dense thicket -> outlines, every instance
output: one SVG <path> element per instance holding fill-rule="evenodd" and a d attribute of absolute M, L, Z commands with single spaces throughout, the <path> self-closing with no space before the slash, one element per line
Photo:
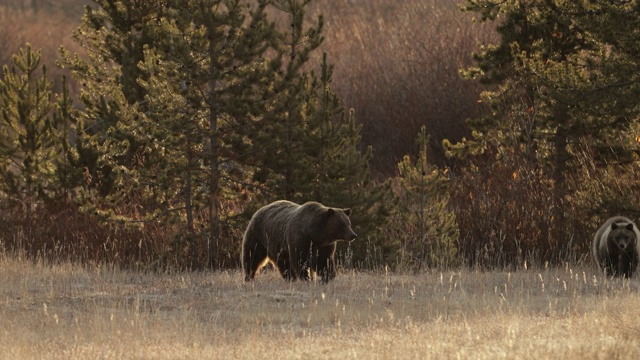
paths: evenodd
<path fill-rule="evenodd" d="M 585 253 L 590 235 L 597 223 L 612 213 L 636 214 L 638 210 L 634 177 L 638 165 L 637 150 L 639 109 L 636 99 L 639 90 L 637 41 L 640 35 L 637 30 L 639 3 L 635 1 L 568 1 L 560 0 L 509 1 L 468 0 L 464 10 L 476 12 L 483 21 L 495 21 L 501 42 L 483 47 L 474 57 L 477 67 L 468 69 L 467 75 L 492 86 L 492 90 L 483 94 L 482 100 L 491 109 L 482 117 L 468 122 L 474 133 L 473 139 L 449 147 L 458 156 L 483 153 L 480 158 L 471 159 L 459 178 L 458 202 L 460 227 L 469 233 L 460 247 L 470 252 L 464 256 L 471 263 L 486 262 L 486 255 L 496 251 L 504 255 L 503 264 L 522 263 L 526 258 L 555 262 L 564 261 L 569 253 Z"/>
<path fill-rule="evenodd" d="M 404 85 L 412 79 L 429 78 L 431 73 L 405 64 L 374 72 L 394 76 L 395 91 L 360 89 L 377 103 L 369 107 L 346 110 L 341 96 L 333 89 L 335 68 L 330 61 L 341 56 L 324 47 L 325 22 L 322 16 L 309 14 L 310 0 L 196 0 L 135 2 L 96 0 L 73 37 L 85 51 L 77 55 L 63 49 L 61 65 L 71 70 L 75 81 L 82 89 L 74 106 L 65 85 L 54 100 L 45 68 L 39 69 L 40 54 L 25 46 L 3 73 L 1 104 L 2 219 L 9 227 L 0 236 L 3 246 L 38 252 L 131 265 L 191 268 L 213 268 L 237 265 L 241 234 L 252 211 L 275 199 L 320 201 L 328 205 L 354 208 L 353 222 L 360 239 L 339 251 L 342 265 L 363 267 L 398 266 L 416 270 L 460 265 L 520 267 L 527 262 L 556 263 L 586 259 L 590 235 L 602 219 L 612 214 L 637 215 L 638 133 L 638 1 L 467 0 L 458 18 L 467 21 L 470 12 L 501 35 L 495 44 L 484 44 L 473 56 L 474 65 L 463 70 L 469 84 L 487 86 L 479 101 L 455 91 L 456 109 L 485 107 L 485 112 L 468 120 L 468 139 L 443 141 L 453 168 L 435 167 L 429 133 L 442 134 L 443 121 L 420 129 L 415 147 L 405 138 L 410 120 L 400 115 L 385 124 L 382 141 L 397 142 L 400 132 L 410 153 L 396 162 L 394 172 L 372 174 L 371 163 L 378 147 L 363 144 L 362 129 L 381 105 L 406 101 L 413 110 L 432 103 L 416 101 L 423 88 Z M 54 224 L 33 221 L 37 217 L 56 219 Z M 386 15 L 378 23 L 382 26 L 394 20 Z"/>

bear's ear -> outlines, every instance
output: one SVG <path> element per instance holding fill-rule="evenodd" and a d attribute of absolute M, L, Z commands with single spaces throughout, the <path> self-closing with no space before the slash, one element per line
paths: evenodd
<path fill-rule="evenodd" d="M 332 216 L 333 214 L 334 216 L 335 210 L 332 208 L 328 208 L 326 212 L 325 211 L 325 216 L 328 218 Z"/>
<path fill-rule="evenodd" d="M 633 228 L 633 224 L 631 223 L 630 223 L 626 226 L 627 230 L 631 230 L 632 232 Z"/>
<path fill-rule="evenodd" d="M 611 228 L 612 230 L 616 230 L 618 227 L 618 226 L 615 222 L 611 224 Z"/>
<path fill-rule="evenodd" d="M 348 216 L 352 215 L 351 214 L 351 209 L 349 208 L 345 208 L 347 209 L 344 209 L 345 214 Z"/>

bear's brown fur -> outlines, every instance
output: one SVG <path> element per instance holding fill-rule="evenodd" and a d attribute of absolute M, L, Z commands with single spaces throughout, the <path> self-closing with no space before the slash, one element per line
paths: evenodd
<path fill-rule="evenodd" d="M 246 281 L 252 280 L 261 267 L 271 261 L 285 279 L 290 280 L 300 279 L 305 280 L 310 280 L 314 272 L 326 283 L 336 276 L 334 257 L 337 240 L 344 240 L 351 241 L 357 236 L 352 229 L 349 217 L 351 210 L 327 207 L 317 202 L 308 202 L 302 205 L 284 200 L 280 200 L 260 208 L 253 216 L 244 234 L 242 249 L 242 262 Z"/>
<path fill-rule="evenodd" d="M 594 237 L 593 244 L 593 254 L 594 258 L 601 270 L 608 276 L 625 277 L 630 278 L 637 268 L 639 256 L 637 243 L 640 238 L 640 233 L 636 225 L 630 219 L 620 216 L 616 216 L 609 219 L 599 228 Z"/>

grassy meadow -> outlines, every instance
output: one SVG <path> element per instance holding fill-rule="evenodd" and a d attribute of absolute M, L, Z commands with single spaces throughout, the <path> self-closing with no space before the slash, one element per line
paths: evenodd
<path fill-rule="evenodd" d="M 258 359 L 266 358 L 387 359 L 552 359 L 631 359 L 640 357 L 640 311 L 637 280 L 609 280 L 596 273 L 594 268 L 565 267 L 511 272 L 489 272 L 465 270 L 445 272 L 427 272 L 417 275 L 384 273 L 341 272 L 335 281 L 327 284 L 282 281 L 274 271 L 267 270 L 251 283 L 244 283 L 241 271 L 161 274 L 134 272 L 95 265 L 51 264 L 22 260 L 16 256 L 1 256 L 0 261 L 0 316 L 3 324 L 0 339 L 0 354 L 7 359 Z"/>

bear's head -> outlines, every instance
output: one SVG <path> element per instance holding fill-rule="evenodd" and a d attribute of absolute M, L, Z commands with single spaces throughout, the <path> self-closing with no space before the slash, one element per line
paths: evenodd
<path fill-rule="evenodd" d="M 629 223 L 629 224 L 612 223 L 610 232 L 608 236 L 609 241 L 611 245 L 615 245 L 616 248 L 621 251 L 626 251 L 633 250 L 635 247 L 637 239 L 633 228 L 633 224 Z"/>
<path fill-rule="evenodd" d="M 327 241 L 332 242 L 339 240 L 353 241 L 357 235 L 352 229 L 349 217 L 351 213 L 351 209 L 327 208 L 323 214 L 324 220 L 324 227 L 326 231 Z"/>

